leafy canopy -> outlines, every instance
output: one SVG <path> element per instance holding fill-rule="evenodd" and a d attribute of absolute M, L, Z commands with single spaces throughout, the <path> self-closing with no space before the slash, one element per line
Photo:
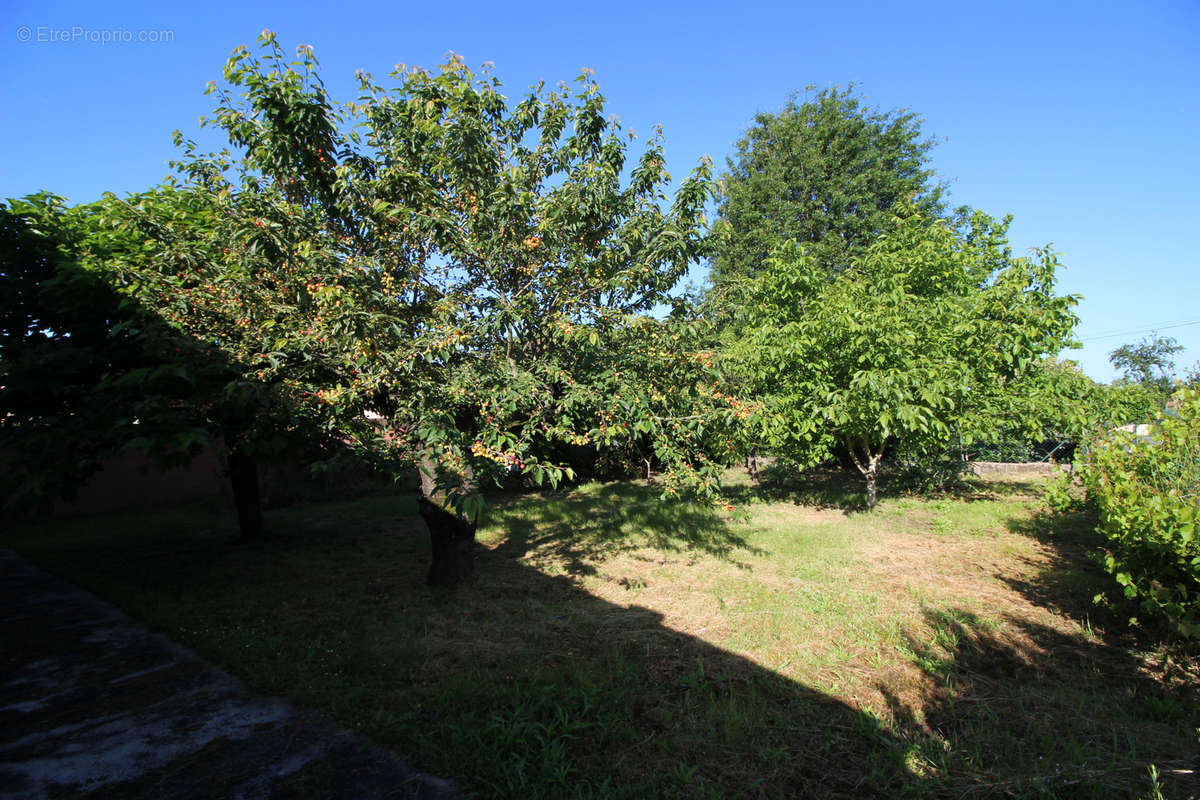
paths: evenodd
<path fill-rule="evenodd" d="M 173 328 L 217 349 L 239 372 L 229 385 L 252 399 L 247 440 L 266 443 L 306 426 L 334 433 L 360 456 L 395 466 L 423 463 L 462 511 L 475 514 L 477 480 L 520 471 L 540 483 L 571 476 L 554 447 L 597 445 L 644 436 L 673 475 L 667 490 L 710 487 L 718 470 L 694 445 L 732 423 L 733 409 L 713 386 L 712 360 L 690 346 L 692 328 L 682 313 L 657 321 L 648 312 L 665 301 L 702 246 L 702 210 L 711 193 L 710 166 L 702 161 L 669 199 L 661 135 L 654 135 L 637 161 L 628 161 L 628 135 L 605 113 L 604 98 L 586 71 L 572 86 L 538 87 L 511 104 L 487 69 L 477 75 L 454 57 L 436 72 L 399 68 L 389 89 L 360 73 L 361 98 L 339 105 L 325 92 L 312 51 L 302 47 L 290 62 L 267 31 L 258 56 L 240 47 L 228 62 L 212 122 L 226 132 L 237 153 L 200 154 L 186 141 L 178 182 L 127 202 L 109 199 L 113 222 L 144 237 L 141 252 L 105 262 L 127 293 L 156 309 Z"/>
<path fill-rule="evenodd" d="M 779 114 L 760 113 L 741 140 L 722 177 L 717 251 L 713 263 L 713 283 L 757 274 L 774 248 L 792 239 L 808 247 L 812 257 L 828 271 L 844 267 L 889 228 L 891 211 L 898 202 L 907 201 L 929 215 L 940 215 L 942 190 L 925 160 L 933 141 L 921 138 L 920 117 L 908 111 L 880 112 L 867 107 L 851 86 L 845 90 L 825 89 L 803 103 L 794 95 Z"/>
<path fill-rule="evenodd" d="M 1053 456 L 1060 460 L 1071 460 L 1075 445 L 1087 441 L 1108 419 L 1109 411 L 1105 387 L 1089 378 L 1074 361 L 1046 357 L 1017 379 L 1009 383 L 1004 393 L 983 395 L 981 403 L 975 403 L 971 413 L 958 427 L 969 432 L 974 456 L 992 460 L 1036 460 Z"/>
<path fill-rule="evenodd" d="M 1004 385 L 1030 370 L 1041 356 L 1060 350 L 1074 325 L 1073 298 L 1053 295 L 1056 256 L 1043 250 L 1033 258 L 1010 258 L 1002 247 L 1005 225 L 976 212 L 966 233 L 908 208 L 890 223 L 890 230 L 832 279 L 811 248 L 794 244 L 779 250 L 747 290 L 743 332 L 732 353 L 760 390 L 774 420 L 774 444 L 787 456 L 806 465 L 827 459 L 838 442 L 846 447 L 868 481 L 869 502 L 880 459 L 889 443 L 899 442 L 910 448 L 931 445 L 964 433 L 960 424 L 984 397 L 1002 397 Z"/>
<path fill-rule="evenodd" d="M 1122 371 L 1124 380 L 1158 388 L 1164 391 L 1169 392 L 1174 373 L 1174 355 L 1184 349 L 1174 338 L 1152 335 L 1135 344 L 1126 344 L 1111 352 L 1109 358 L 1114 367 Z"/>
<path fill-rule="evenodd" d="M 23 510 L 68 496 L 114 452 L 132 442 L 144 443 L 156 420 L 171 416 L 170 434 L 156 438 L 156 452 L 164 461 L 186 457 L 188 449 L 209 438 L 191 428 L 184 396 L 194 393 L 180 366 L 183 337 L 169 332 L 154 315 L 132 306 L 105 281 L 105 275 L 85 264 L 137 246 L 138 238 L 122 236 L 103 225 L 103 203 L 69 207 L 63 198 L 44 193 L 0 205 L 0 263 L 0 427 L 5 443 L 0 459 L 8 509 Z"/>

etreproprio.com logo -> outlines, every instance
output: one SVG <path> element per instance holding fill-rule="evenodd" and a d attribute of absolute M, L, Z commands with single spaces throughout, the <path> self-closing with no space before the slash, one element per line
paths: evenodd
<path fill-rule="evenodd" d="M 95 44 L 168 43 L 174 41 L 175 31 L 170 29 L 144 29 L 134 30 L 121 27 L 111 28 L 91 28 L 83 26 L 60 27 L 43 25 L 18 27 L 16 33 L 17 40 L 22 43 L 42 43 L 57 44 L 84 43 Z"/>

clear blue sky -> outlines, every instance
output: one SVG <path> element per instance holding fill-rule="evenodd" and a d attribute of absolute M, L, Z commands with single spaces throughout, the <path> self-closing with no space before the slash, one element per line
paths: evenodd
<path fill-rule="evenodd" d="M 1084 295 L 1078 334 L 1086 346 L 1072 354 L 1095 379 L 1110 379 L 1107 352 L 1156 328 L 1185 345 L 1180 367 L 1200 360 L 1200 323 L 1200 300 L 1200 87 L 1200 4 L 1195 0 L 1112 2 L 1102 0 L 973 4 L 960 2 L 598 3 L 363 3 L 329 4 L 211 2 L 189 7 L 158 2 L 102 3 L 8 1 L 0 12 L 0 99 L 6 112 L 0 132 L 0 196 L 12 197 L 47 188 L 78 202 L 147 188 L 167 175 L 173 129 L 198 134 L 198 118 L 213 108 L 203 91 L 235 45 L 252 43 L 262 28 L 272 28 L 285 47 L 312 44 L 334 96 L 350 100 L 357 68 L 385 76 L 397 62 L 435 67 L 452 50 L 474 65 L 492 60 L 511 97 L 540 79 L 569 81 L 583 67 L 592 67 L 613 111 L 638 132 L 664 125 L 669 168 L 680 177 L 705 153 L 721 164 L 756 111 L 779 109 L 793 89 L 853 82 L 880 109 L 908 107 L 924 116 L 924 131 L 945 140 L 932 153 L 932 166 L 951 184 L 951 201 L 1015 217 L 1011 239 L 1018 250 L 1051 242 L 1063 255 L 1062 291 Z M 90 41 L 115 30 L 117 42 Z M 166 41 L 137 42 L 141 32 Z"/>

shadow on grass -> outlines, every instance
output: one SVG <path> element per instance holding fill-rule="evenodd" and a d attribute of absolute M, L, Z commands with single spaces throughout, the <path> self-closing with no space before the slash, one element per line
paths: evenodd
<path fill-rule="evenodd" d="M 535 550 L 562 562 L 570 575 L 594 575 L 596 561 L 647 547 L 663 552 L 708 554 L 747 569 L 747 565 L 737 559 L 737 552 L 762 553 L 730 526 L 727 513 L 718 508 L 687 501 L 664 502 L 660 498 L 661 488 L 630 482 L 590 483 L 564 492 L 542 495 L 503 495 L 493 498 L 488 520 L 490 525 L 501 527 L 507 536 L 497 551 L 505 557 L 520 558 Z"/>
<path fill-rule="evenodd" d="M 1048 614 L 1035 621 L 1025 609 L 999 607 L 987 619 L 955 607 L 925 609 L 925 625 L 904 636 L 910 660 L 928 677 L 927 692 L 918 703 L 879 686 L 902 729 L 926 731 L 921 755 L 937 773 L 954 776 L 942 786 L 960 797 L 1023 796 L 1070 797 L 1200 797 L 1200 762 L 1195 737 L 1200 731 L 1200 666 L 1195 648 L 1171 641 L 1164 630 L 1129 628 L 1130 607 L 1095 603 L 1094 595 L 1115 583 L 1091 555 L 1100 543 L 1093 515 L 1083 510 L 1060 514 L 1044 510 L 1029 516 L 1015 516 L 1004 523 L 1011 532 L 1034 538 L 1051 554 L 1031 576 L 993 574 L 993 578 Z M 1151 764 L 1158 770 L 1160 795 L 1155 795 L 1147 772 Z"/>
<path fill-rule="evenodd" d="M 272 540 L 233 547 L 226 539 L 227 518 L 202 509 L 56 522 L 53 530 L 20 531 L 8 541 L 43 565 L 109 598 L 133 615 L 234 672 L 258 692 L 280 695 L 328 714 L 396 751 L 418 769 L 452 778 L 482 798 L 894 797 L 920 787 L 903 760 L 908 744 L 880 727 L 874 717 L 693 636 L 671 629 L 656 610 L 610 603 L 586 592 L 571 577 L 546 575 L 515 558 L 525 545 L 479 547 L 476 578 L 451 590 L 426 588 L 427 534 L 407 497 L 373 501 L 369 514 L 348 503 L 271 512 Z M 525 531 L 553 550 L 569 528 L 594 541 L 579 554 L 585 560 L 591 547 L 622 547 L 586 524 L 605 501 L 636 508 L 642 487 L 600 487 L 587 499 L 551 498 L 569 516 L 550 535 Z M 676 509 L 635 516 L 638 523 L 656 522 L 650 538 L 669 548 L 704 547 L 676 526 L 701 521 L 696 510 Z M 732 536 L 703 552 L 734 547 Z"/>
<path fill-rule="evenodd" d="M 947 488 L 944 492 L 945 496 L 969 502 L 992 501 L 1028 497 L 1041 497 L 1044 489 L 1044 480 L 1035 479 L 985 480 L 972 476 L 965 476 L 960 482 Z"/>
<path fill-rule="evenodd" d="M 1094 636 L 1083 637 L 1008 614 L 986 620 L 957 608 L 925 611 L 925 636 L 906 636 L 911 659 L 928 676 L 928 690 L 920 703 L 904 702 L 886 687 L 880 687 L 904 729 L 927 731 L 920 753 L 928 767 L 951 777 L 939 787 L 956 797 L 1150 797 L 1149 764 L 1157 766 L 1161 790 L 1166 797 L 1196 797 L 1200 789 L 1195 742 L 1181 732 L 1200 724 L 1200 712 L 1192 686 L 1149 674 L 1133 652 Z"/>
<path fill-rule="evenodd" d="M 823 465 L 802 470 L 783 462 L 776 461 L 761 468 L 759 483 L 739 482 L 725 487 L 724 493 L 733 503 L 764 502 L 781 502 L 818 508 L 840 510 L 849 515 L 867 511 L 865 496 L 865 483 L 860 476 L 834 465 Z M 1037 480 L 982 480 L 968 475 L 937 489 L 928 489 L 901 468 L 889 467 L 882 472 L 880 479 L 880 497 L 914 496 L 935 497 L 969 502 L 988 501 L 1036 496 L 1041 494 L 1042 484 Z"/>
<path fill-rule="evenodd" d="M 1115 636 L 1124 636 L 1132 643 L 1126 624 L 1128 617 L 1119 606 L 1094 602 L 1096 595 L 1115 587 L 1115 583 L 1100 565 L 1095 556 L 1104 541 L 1096 531 L 1097 520 L 1094 514 L 1085 510 L 1058 512 L 1042 509 L 1028 517 L 1008 519 L 1005 526 L 1011 531 L 1035 539 L 1054 553 L 1053 566 L 1039 571 L 1033 580 L 1023 580 L 1001 575 L 1005 583 L 1040 605 L 1077 619 L 1085 619 Z"/>
<path fill-rule="evenodd" d="M 700 551 L 731 558 L 745 543 L 709 509 L 658 503 L 653 487 L 609 484 L 578 493 L 498 502 L 493 513 L 512 535 L 493 548 L 479 547 L 476 579 L 452 590 L 426 588 L 427 534 L 407 496 L 272 511 L 273 540 L 234 548 L 225 541 L 229 518 L 200 509 L 55 523 L 12 542 L 51 569 L 87 585 L 183 643 L 229 668 L 255 689 L 319 709 L 392 748 L 419 769 L 452 778 L 484 798 L 778 797 L 1133 797 L 1146 762 L 1185 770 L 1184 726 L 1197 724 L 1194 700 L 1142 671 L 1127 650 L 1014 618 L 997 624 L 952 608 L 931 609 L 905 643 L 911 659 L 929 679 L 924 696 L 901 695 L 900 684 L 880 686 L 896 722 L 887 722 L 694 636 L 669 628 L 656 610 L 598 599 L 569 577 L 548 575 L 520 561 L 532 548 L 555 553 L 580 573 L 597 557 L 652 542 L 668 552 Z M 1061 577 L 1050 573 L 1014 588 L 1045 608 L 1074 608 L 1052 588 Z M 1183 772 L 1170 774 L 1168 789 L 1189 790 Z"/>
<path fill-rule="evenodd" d="M 1164 625 L 1146 617 L 1135 602 L 1125 598 L 1114 578 L 1101 565 L 1106 540 L 1097 530 L 1098 519 L 1092 510 L 1081 509 L 1059 512 L 1042 509 L 1030 517 L 1010 519 L 1006 524 L 1011 531 L 1034 538 L 1053 553 L 1052 566 L 1040 570 L 1034 578 L 1024 580 L 1008 576 L 997 576 L 1001 581 L 1038 605 L 1068 617 L 1084 621 L 1087 628 L 1111 644 L 1119 645 L 1127 651 L 1148 653 L 1160 668 L 1156 677 L 1168 683 L 1190 683 L 1192 692 L 1200 685 L 1200 644 L 1179 639 Z M 1132 618 L 1140 618 L 1142 623 L 1130 625 Z M 1200 735 L 1200 720 L 1196 720 L 1197 732 Z"/>
<path fill-rule="evenodd" d="M 841 510 L 849 514 L 866 510 L 865 483 L 856 476 L 834 466 L 822 466 L 801 470 L 785 463 L 776 461 L 760 468 L 759 472 L 760 480 L 756 485 L 746 483 L 726 486 L 723 492 L 735 504 L 755 501 L 780 502 L 826 509 Z"/>

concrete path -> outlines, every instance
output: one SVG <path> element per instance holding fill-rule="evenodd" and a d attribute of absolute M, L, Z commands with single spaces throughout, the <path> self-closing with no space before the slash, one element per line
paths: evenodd
<path fill-rule="evenodd" d="M 253 696 L 230 677 L 184 649 L 132 622 L 113 606 L 28 564 L 13 552 L 0 548 L 0 797 L 11 798 L 240 798 L 417 798 L 436 800 L 461 797 L 448 782 L 415 773 L 392 755 L 332 726 L 315 714 L 299 711 L 278 700 Z"/>

